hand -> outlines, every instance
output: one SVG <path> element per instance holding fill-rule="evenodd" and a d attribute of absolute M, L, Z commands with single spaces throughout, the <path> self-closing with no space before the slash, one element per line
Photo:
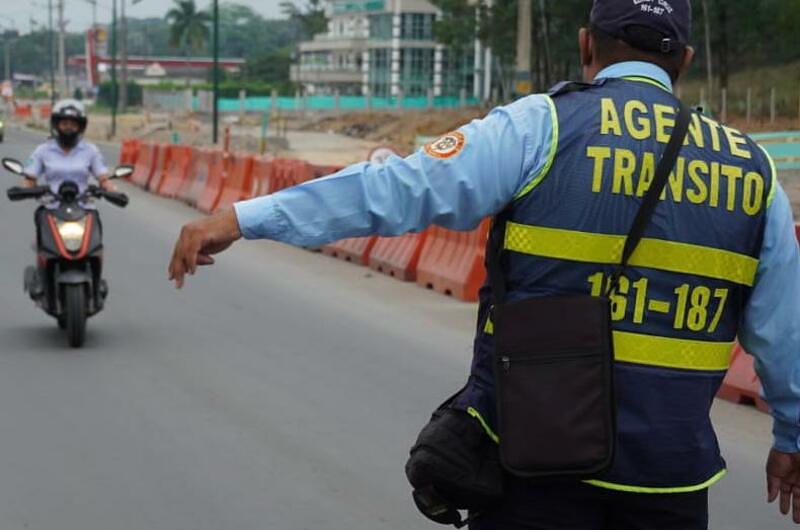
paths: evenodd
<path fill-rule="evenodd" d="M 169 279 L 175 282 L 176 288 L 182 288 L 185 274 L 194 274 L 198 265 L 212 265 L 214 261 L 213 255 L 221 252 L 229 248 L 231 244 L 242 237 L 235 212 L 233 207 L 212 216 L 184 225 L 175 246 L 169 269 Z"/>
<path fill-rule="evenodd" d="M 800 525 L 800 453 L 785 453 L 772 449 L 769 454 L 766 466 L 768 497 L 768 502 L 772 503 L 780 494 L 780 503 L 779 507 L 782 514 L 787 515 L 792 507 L 793 521 Z"/>
<path fill-rule="evenodd" d="M 25 188 L 31 188 L 35 186 L 36 186 L 37 182 L 35 179 L 29 178 L 25 177 L 27 178 L 23 178 L 20 187 Z"/>
<path fill-rule="evenodd" d="M 116 186 L 114 185 L 112 181 L 106 178 L 99 181 L 100 187 L 105 191 L 112 192 L 116 192 L 117 190 Z"/>

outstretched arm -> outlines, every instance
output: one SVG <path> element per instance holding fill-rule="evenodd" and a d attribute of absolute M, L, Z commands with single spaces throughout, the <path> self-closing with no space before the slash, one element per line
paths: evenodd
<path fill-rule="evenodd" d="M 476 120 L 454 132 L 447 134 L 407 158 L 392 157 L 379 166 L 363 163 L 353 165 L 335 174 L 269 195 L 236 204 L 235 210 L 186 225 L 177 244 L 170 267 L 170 277 L 181 285 L 185 273 L 193 273 L 198 263 L 209 262 L 210 257 L 204 246 L 215 249 L 225 248 L 241 235 L 248 239 L 267 238 L 301 246 L 316 246 L 340 239 L 375 234 L 389 236 L 422 230 L 432 224 L 459 230 L 473 229 L 482 219 L 499 211 L 532 182 L 548 164 L 554 154 L 553 109 L 551 100 L 545 96 L 530 96 L 505 107 L 497 108 L 482 120 Z"/>

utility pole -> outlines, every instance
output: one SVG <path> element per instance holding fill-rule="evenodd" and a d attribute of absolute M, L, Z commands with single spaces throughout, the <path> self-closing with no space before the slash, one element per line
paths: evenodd
<path fill-rule="evenodd" d="M 713 81 L 712 60 L 712 56 L 710 32 L 710 24 L 708 0 L 703 0 L 702 5 L 705 29 L 705 39 L 706 61 L 707 74 L 708 92 L 707 112 L 712 112 L 713 98 Z M 699 104 L 704 105 L 707 103 L 702 101 Z"/>
<path fill-rule="evenodd" d="M 519 96 L 529 94 L 531 90 L 530 76 L 531 54 L 531 37 L 532 19 L 531 0 L 518 0 L 518 14 L 516 62 L 516 94 Z"/>
<path fill-rule="evenodd" d="M 125 8 L 126 4 L 126 0 L 121 0 L 120 39 L 121 67 L 120 103 L 120 112 L 125 113 L 127 109 L 128 96 L 127 92 L 128 84 L 128 72 L 127 49 L 127 22 Z"/>
<path fill-rule="evenodd" d="M 212 133 L 212 140 L 213 144 L 217 144 L 218 140 L 218 120 L 219 122 L 218 107 L 219 77 L 219 17 L 218 0 L 213 0 L 213 88 L 213 109 L 212 114 L 213 118 Z"/>
<path fill-rule="evenodd" d="M 59 86 L 62 96 L 66 95 L 68 91 L 66 75 L 65 52 L 65 33 L 64 10 L 64 0 L 58 0 L 58 19 L 59 35 L 58 50 L 59 72 Z"/>
<path fill-rule="evenodd" d="M 4 40 L 4 80 L 11 81 L 10 66 L 11 56 L 10 51 L 11 43 L 10 38 L 6 36 Z"/>
<path fill-rule="evenodd" d="M 117 97 L 118 92 L 116 66 L 117 38 L 117 0 L 112 0 L 112 21 L 110 57 L 111 61 L 111 80 L 112 78 L 110 99 L 111 107 L 111 125 L 110 136 L 113 137 L 116 135 L 116 119 L 118 102 Z"/>
<path fill-rule="evenodd" d="M 492 99 L 493 58 L 491 46 L 487 43 L 484 49 L 484 86 L 483 88 L 484 100 L 488 101 Z M 494 6 L 493 0 L 487 0 L 486 4 L 490 14 Z"/>
<path fill-rule="evenodd" d="M 49 72 L 50 78 L 51 108 L 55 103 L 55 98 L 56 94 L 55 85 L 54 60 L 54 40 L 53 17 L 53 0 L 48 0 L 48 24 L 49 28 L 48 37 Z"/>

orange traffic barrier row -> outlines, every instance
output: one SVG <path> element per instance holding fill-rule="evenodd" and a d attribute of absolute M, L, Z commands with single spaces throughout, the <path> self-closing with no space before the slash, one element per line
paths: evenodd
<path fill-rule="evenodd" d="M 228 153 L 215 149 L 194 149 L 185 146 L 127 141 L 123 143 L 121 160 L 128 161 L 135 158 L 135 169 L 131 179 L 136 184 L 160 195 L 178 198 L 206 213 L 229 207 L 237 201 L 271 193 L 337 172 L 340 166 L 313 165 L 301 160 L 253 156 L 246 153 Z M 416 281 L 421 285 L 467 301 L 476 301 L 478 290 L 485 279 L 484 256 L 488 225 L 487 219 L 474 231 L 460 232 L 434 227 L 423 232 L 393 238 L 371 237 L 345 239 L 322 247 L 322 253 L 363 265 L 405 281 Z"/>
<path fill-rule="evenodd" d="M 486 274 L 484 264 L 485 248 L 490 220 L 486 219 L 475 230 L 468 232 L 453 231 L 436 226 L 431 227 L 422 249 L 417 268 L 417 284 L 466 301 L 477 301 L 479 289 L 485 280 Z"/>
<path fill-rule="evenodd" d="M 769 407 L 761 397 L 761 385 L 754 369 L 754 359 L 737 343 L 732 353 L 730 366 L 717 395 L 720 398 L 737 403 L 743 403 L 755 405 L 760 410 L 768 413 Z M 800 242 L 800 223 L 795 226 L 797 238 Z"/>
<path fill-rule="evenodd" d="M 369 255 L 368 264 L 370 268 L 404 281 L 415 281 L 417 276 L 417 268 L 422 251 L 429 232 L 428 230 L 419 233 L 411 233 L 396 237 L 381 237 L 377 239 Z"/>

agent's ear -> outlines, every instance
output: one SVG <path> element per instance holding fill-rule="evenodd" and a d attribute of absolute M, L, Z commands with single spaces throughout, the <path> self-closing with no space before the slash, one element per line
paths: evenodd
<path fill-rule="evenodd" d="M 578 37 L 583 78 L 584 82 L 591 82 L 594 78 L 596 73 L 596 68 L 593 48 L 594 44 L 591 34 L 591 31 L 587 28 L 581 28 L 579 31 Z"/>
<path fill-rule="evenodd" d="M 695 49 L 691 46 L 686 46 L 682 63 L 679 69 L 678 74 L 678 78 L 680 78 L 687 72 L 691 65 L 695 56 Z"/>
<path fill-rule="evenodd" d="M 590 30 L 585 27 L 579 29 L 578 40 L 580 54 L 580 58 L 582 66 L 586 67 L 592 64 L 593 58 L 593 43 Z"/>

